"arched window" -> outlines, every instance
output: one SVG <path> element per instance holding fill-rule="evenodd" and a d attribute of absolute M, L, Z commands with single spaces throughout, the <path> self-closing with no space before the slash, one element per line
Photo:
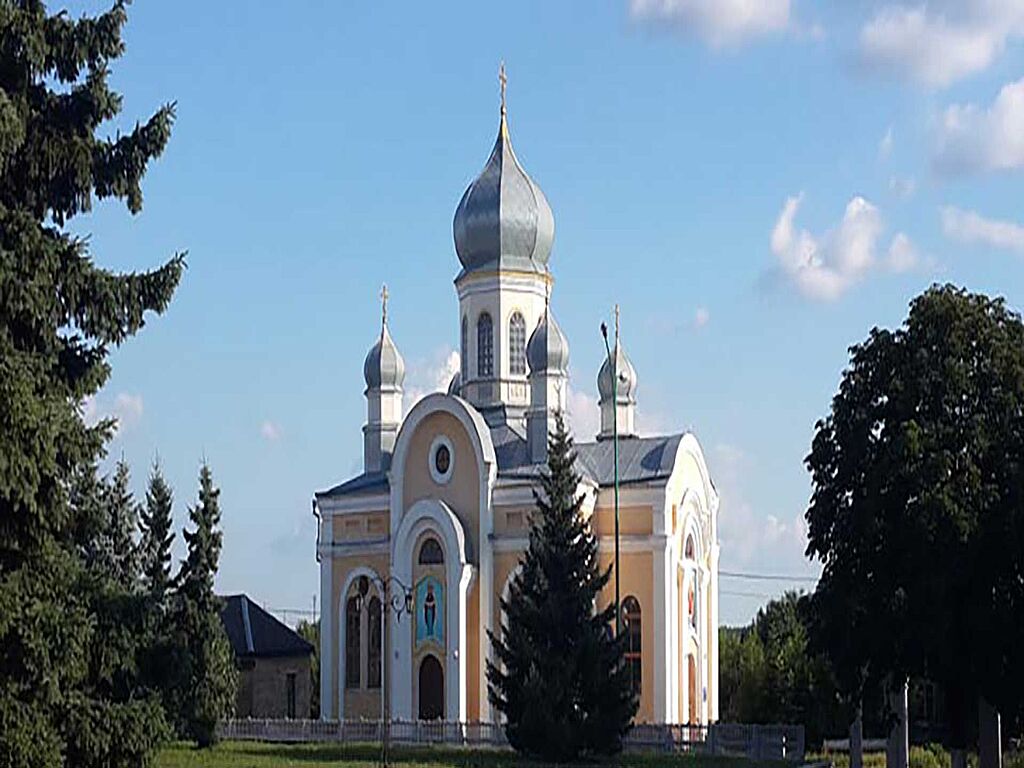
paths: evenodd
<path fill-rule="evenodd" d="M 623 600 L 621 609 L 622 615 L 622 627 L 627 636 L 625 659 L 629 675 L 631 689 L 636 696 L 640 696 L 642 675 L 642 655 L 641 651 L 642 631 L 641 609 L 639 603 L 635 597 L 629 596 Z"/>
<path fill-rule="evenodd" d="M 460 370 L 463 382 L 468 381 L 468 321 L 466 316 L 463 316 L 461 322 L 460 345 Z"/>
<path fill-rule="evenodd" d="M 510 371 L 512 375 L 526 375 L 526 324 L 523 315 L 518 311 L 513 313 L 509 321 L 509 351 Z"/>
<path fill-rule="evenodd" d="M 361 631 L 360 600 L 358 596 L 353 595 L 346 601 L 345 624 L 346 639 L 345 658 L 345 688 L 358 689 L 360 685 L 360 673 L 361 651 L 360 637 Z"/>
<path fill-rule="evenodd" d="M 421 565 L 436 565 L 444 563 L 444 556 L 442 548 L 436 539 L 432 538 L 427 538 L 423 543 L 419 551 L 418 562 Z"/>
<path fill-rule="evenodd" d="M 493 322 L 490 314 L 485 312 L 480 315 L 477 324 L 477 376 L 482 377 L 489 377 L 493 375 Z"/>
<path fill-rule="evenodd" d="M 684 549 L 684 557 L 689 560 L 695 559 L 695 549 L 694 540 L 692 535 L 687 537 Z"/>
<path fill-rule="evenodd" d="M 376 689 L 381 687 L 382 634 L 382 604 L 377 596 L 373 596 L 369 602 L 368 619 L 369 623 L 368 662 L 368 688 Z"/>

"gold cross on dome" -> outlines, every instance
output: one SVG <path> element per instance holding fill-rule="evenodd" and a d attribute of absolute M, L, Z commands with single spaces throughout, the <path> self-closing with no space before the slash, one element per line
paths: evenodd
<path fill-rule="evenodd" d="M 504 61 L 502 60 L 500 64 L 499 73 L 499 78 L 501 98 L 501 113 L 504 117 L 506 113 L 506 94 L 507 78 Z"/>
<path fill-rule="evenodd" d="M 383 284 L 380 295 L 382 303 L 382 324 L 386 326 L 387 318 L 387 303 L 389 296 L 388 290 L 386 284 Z"/>

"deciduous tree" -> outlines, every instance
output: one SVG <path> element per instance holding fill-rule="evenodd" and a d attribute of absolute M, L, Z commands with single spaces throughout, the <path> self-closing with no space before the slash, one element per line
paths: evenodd
<path fill-rule="evenodd" d="M 807 552 L 825 566 L 814 597 L 815 635 L 827 652 L 844 690 L 857 701 L 866 687 L 911 677 L 929 678 L 942 685 L 950 715 L 951 747 L 964 749 L 967 723 L 979 693 L 1008 712 L 1020 706 L 1021 648 L 1024 644 L 1024 324 L 1001 301 L 946 285 L 934 287 L 913 301 L 905 325 L 894 331 L 875 328 L 864 343 L 855 346 L 828 416 L 818 423 L 807 465 L 812 473 L 813 495 L 807 514 L 809 542 Z"/>

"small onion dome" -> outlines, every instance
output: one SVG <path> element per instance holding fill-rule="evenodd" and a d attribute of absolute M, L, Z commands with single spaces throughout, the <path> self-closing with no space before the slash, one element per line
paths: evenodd
<path fill-rule="evenodd" d="M 469 185 L 458 206 L 453 220 L 453 231 L 456 250 L 465 273 L 483 269 L 511 269 L 534 272 L 546 271 L 554 236 L 554 221 L 551 209 L 542 191 L 525 172 L 514 154 L 503 109 L 497 139 L 491 154 L 479 176 Z"/>
<path fill-rule="evenodd" d="M 364 362 L 364 378 L 368 389 L 375 389 L 393 387 L 401 387 L 404 381 L 405 373 L 405 367 L 404 362 L 390 334 L 386 324 L 384 324 L 380 338 L 369 351 Z"/>
<path fill-rule="evenodd" d="M 546 311 L 528 341 L 526 352 L 530 373 L 552 372 L 565 374 L 568 370 L 569 356 L 569 347 L 567 339 L 550 312 Z"/>
<path fill-rule="evenodd" d="M 618 379 L 617 394 L 619 402 L 628 402 L 634 400 L 637 384 L 637 377 L 636 370 L 623 349 L 621 343 L 616 343 L 614 351 Z M 612 401 L 613 393 L 613 386 L 610 360 L 606 357 L 599 372 L 597 381 L 600 403 Z"/>
<path fill-rule="evenodd" d="M 461 371 L 456 371 L 452 378 L 448 387 L 447 394 L 450 395 L 461 395 L 462 379 Z"/>

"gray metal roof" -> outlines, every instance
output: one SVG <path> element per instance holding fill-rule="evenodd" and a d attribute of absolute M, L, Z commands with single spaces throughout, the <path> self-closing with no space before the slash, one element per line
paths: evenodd
<path fill-rule="evenodd" d="M 684 434 L 644 437 L 619 437 L 619 484 L 632 484 L 665 479 L 672 473 L 679 444 Z M 501 424 L 490 428 L 500 478 L 528 480 L 538 478 L 546 465 L 530 462 L 526 438 L 515 428 L 507 424 Z M 603 487 L 610 486 L 614 483 L 614 457 L 612 440 L 576 443 L 577 460 L 576 468 L 580 475 Z M 336 498 L 362 494 L 385 493 L 390 489 L 385 472 L 364 473 L 330 489 L 316 494 L 318 498 Z"/>
<path fill-rule="evenodd" d="M 382 472 L 365 472 L 329 489 L 315 494 L 317 498 L 336 498 L 360 494 L 370 494 L 385 493 L 389 492 L 389 484 L 386 474 Z"/>
<path fill-rule="evenodd" d="M 404 381 L 405 373 L 405 364 L 392 338 L 385 322 L 382 326 L 382 332 L 377 341 L 369 351 L 364 362 L 364 379 L 368 389 L 377 389 L 383 387 L 401 387 Z"/>
<path fill-rule="evenodd" d="M 308 656 L 314 651 L 313 646 L 293 630 L 253 602 L 244 594 L 225 596 L 221 614 L 221 619 L 230 644 L 236 657 L 269 657 Z"/>
<path fill-rule="evenodd" d="M 546 271 L 554 235 L 554 218 L 546 197 L 521 166 L 513 151 L 503 109 L 496 143 L 482 171 L 466 190 L 457 208 L 453 222 L 453 232 L 456 250 L 463 267 L 463 274 L 482 269 L 510 269 L 539 272 Z"/>
<path fill-rule="evenodd" d="M 568 370 L 569 356 L 569 347 L 567 338 L 560 328 L 552 313 L 548 310 L 544 314 L 529 338 L 526 353 L 531 374 L 548 371 L 564 373 Z"/>

